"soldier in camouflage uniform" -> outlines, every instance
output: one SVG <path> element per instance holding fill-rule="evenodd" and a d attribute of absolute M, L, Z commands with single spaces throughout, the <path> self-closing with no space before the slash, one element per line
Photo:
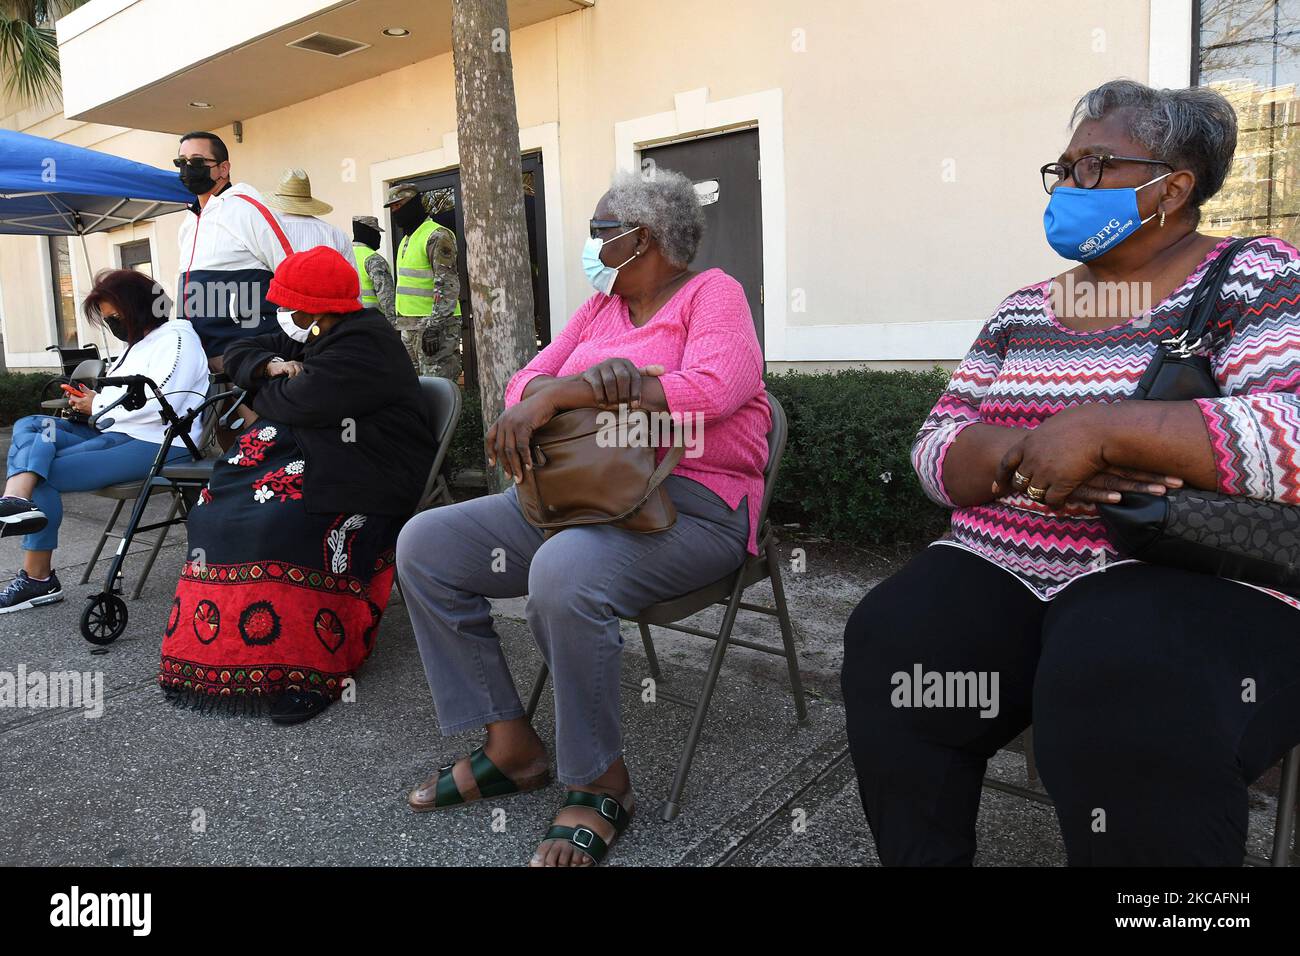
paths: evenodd
<path fill-rule="evenodd" d="M 396 323 L 419 374 L 441 376 L 457 381 L 461 373 L 461 343 L 462 331 L 456 237 L 452 231 L 434 222 L 418 189 L 411 183 L 399 183 L 390 188 L 385 206 L 391 210 L 394 223 L 405 233 L 397 254 Z"/>
<path fill-rule="evenodd" d="M 380 250 L 383 229 L 375 216 L 352 216 L 353 250 L 361 288 L 361 302 L 363 307 L 379 309 L 391 323 L 396 321 L 395 286 L 391 268 Z"/>

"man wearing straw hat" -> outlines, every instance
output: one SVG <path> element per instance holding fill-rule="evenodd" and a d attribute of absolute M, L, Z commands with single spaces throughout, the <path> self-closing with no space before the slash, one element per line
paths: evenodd
<path fill-rule="evenodd" d="M 285 169 L 274 192 L 266 197 L 266 203 L 275 209 L 294 250 L 301 252 L 321 244 L 333 248 L 348 261 L 352 259 L 351 243 L 343 231 L 318 217 L 332 212 L 333 206 L 312 196 L 310 178 L 304 169 Z"/>

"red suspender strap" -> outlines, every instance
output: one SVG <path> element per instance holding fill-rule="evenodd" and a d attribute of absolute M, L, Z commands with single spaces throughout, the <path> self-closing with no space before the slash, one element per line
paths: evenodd
<path fill-rule="evenodd" d="M 294 251 L 280 225 L 271 212 L 260 202 L 247 195 L 237 193 L 235 195 L 253 205 L 265 219 L 278 239 L 286 255 L 291 255 Z"/>

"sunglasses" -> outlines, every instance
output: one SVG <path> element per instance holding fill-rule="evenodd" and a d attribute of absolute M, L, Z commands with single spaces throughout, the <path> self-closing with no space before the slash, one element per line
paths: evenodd
<path fill-rule="evenodd" d="M 635 228 L 635 224 L 615 220 L 601 219 L 592 219 L 589 223 L 589 234 L 591 238 L 599 238 L 599 232 L 610 229 L 619 228 Z"/>
<path fill-rule="evenodd" d="M 199 157 L 194 157 L 188 158 L 178 157 L 173 159 L 174 166 L 178 169 L 183 169 L 188 168 L 192 170 L 198 170 L 207 167 L 214 167 L 220 164 L 220 161 Z"/>

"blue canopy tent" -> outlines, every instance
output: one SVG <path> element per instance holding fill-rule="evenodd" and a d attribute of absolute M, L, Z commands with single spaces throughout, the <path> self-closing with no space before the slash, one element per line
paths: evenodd
<path fill-rule="evenodd" d="M 0 130 L 0 233 L 28 235 L 87 235 L 182 209 L 195 199 L 182 185 L 176 173 L 90 149 L 9 130 Z"/>
<path fill-rule="evenodd" d="M 182 185 L 176 173 L 83 147 L 0 128 L 0 234 L 79 236 L 88 272 L 91 267 L 84 236 L 181 210 L 195 199 Z"/>

